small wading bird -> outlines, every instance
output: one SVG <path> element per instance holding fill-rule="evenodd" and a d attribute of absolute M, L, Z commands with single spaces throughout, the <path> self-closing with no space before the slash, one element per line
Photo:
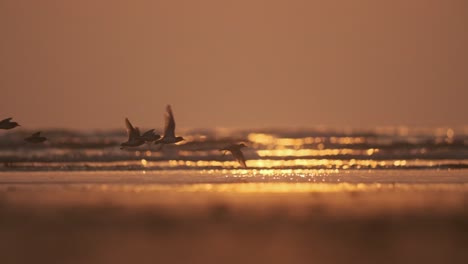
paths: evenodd
<path fill-rule="evenodd" d="M 41 133 L 42 132 L 37 132 L 28 137 L 24 138 L 25 141 L 29 143 L 41 143 L 46 141 L 48 139 L 45 137 L 40 135 Z"/>
<path fill-rule="evenodd" d="M 18 126 L 21 126 L 16 122 L 11 122 L 12 118 L 7 118 L 1 121 L 0 122 L 0 129 L 3 129 L 8 130 L 14 128 Z"/>
<path fill-rule="evenodd" d="M 184 140 L 183 137 L 177 136 L 176 138 L 175 133 L 175 128 L 176 126 L 174 118 L 171 107 L 170 105 L 167 105 L 166 110 L 165 116 L 165 120 L 164 135 L 160 139 L 155 141 L 155 144 L 161 144 L 161 148 L 166 144 L 173 144 L 181 141 Z"/>
<path fill-rule="evenodd" d="M 138 128 L 134 128 L 128 119 L 127 117 L 125 120 L 126 130 L 127 128 L 128 139 L 126 142 L 122 143 L 121 144 L 121 149 L 123 149 L 127 147 L 137 147 L 142 145 L 146 142 L 145 141 L 140 135 L 140 132 Z"/>
<path fill-rule="evenodd" d="M 233 156 L 239 163 L 243 168 L 247 168 L 246 161 L 244 156 L 241 150 L 242 148 L 247 147 L 244 143 L 239 143 L 241 144 L 233 144 L 220 149 L 220 151 L 223 151 L 223 155 L 227 154 L 225 153 L 230 151 Z"/>

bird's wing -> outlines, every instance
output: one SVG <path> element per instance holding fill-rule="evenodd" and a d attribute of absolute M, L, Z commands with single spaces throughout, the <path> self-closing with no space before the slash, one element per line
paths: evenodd
<path fill-rule="evenodd" d="M 128 139 L 132 139 L 134 136 L 135 130 L 134 128 L 128 119 L 127 117 L 125 120 L 125 123 L 128 137 L 130 138 Z"/>
<path fill-rule="evenodd" d="M 165 117 L 165 121 L 164 136 L 169 137 L 175 137 L 175 122 L 171 107 L 170 105 L 167 105 L 166 110 Z"/>
<path fill-rule="evenodd" d="M 152 130 L 149 130 L 144 133 L 143 134 L 142 136 L 144 137 L 156 135 L 154 133 L 154 129 L 150 129 Z"/>
<path fill-rule="evenodd" d="M 134 137 L 136 138 L 140 137 L 140 131 L 138 127 L 135 127 L 134 132 Z"/>
<path fill-rule="evenodd" d="M 7 122 L 9 122 L 13 119 L 10 117 L 8 118 L 7 118 L 3 120 L 0 121 L 0 123 Z"/>
<path fill-rule="evenodd" d="M 233 151 L 231 150 L 236 149 L 234 144 L 229 144 L 231 145 L 228 145 L 218 150 L 223 151 Z"/>
<path fill-rule="evenodd" d="M 32 137 L 39 137 L 41 133 L 40 131 L 38 132 L 37 132 L 33 134 L 32 133 Z"/>
<path fill-rule="evenodd" d="M 239 149 L 234 149 L 236 150 L 231 150 L 232 154 L 236 160 L 240 163 L 243 168 L 247 168 L 246 161 L 244 156 L 241 150 Z"/>

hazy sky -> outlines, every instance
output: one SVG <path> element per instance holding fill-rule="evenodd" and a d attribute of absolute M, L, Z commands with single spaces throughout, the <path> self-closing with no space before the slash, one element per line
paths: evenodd
<path fill-rule="evenodd" d="M 381 125 L 456 126 L 468 124 L 468 0 L 341 0 L 263 0 L 144 1 L 88 0 L 0 0 L 0 86 L 1 92 L 0 117 L 13 117 L 26 127 L 111 128 L 123 127 L 123 117 L 128 117 L 139 126 L 160 128 L 163 122 L 163 112 L 167 103 L 172 104 L 178 127 L 241 127 L 330 125 L 355 127 Z"/>

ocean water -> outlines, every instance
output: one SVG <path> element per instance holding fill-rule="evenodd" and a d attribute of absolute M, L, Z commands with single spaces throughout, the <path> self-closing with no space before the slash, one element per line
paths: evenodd
<path fill-rule="evenodd" d="M 26 144 L 23 140 L 32 131 L 14 130 L 0 133 L 0 233 L 1 263 L 110 263 L 219 263 L 220 258 L 225 263 L 309 263 L 313 260 L 324 263 L 465 263 L 467 258 L 468 202 L 468 129 L 416 129 L 398 127 L 366 130 L 336 129 L 269 129 L 245 131 L 223 129 L 179 131 L 187 140 L 178 145 L 167 146 L 160 150 L 152 144 L 129 150 L 121 150 L 119 144 L 127 139 L 123 131 L 80 132 L 60 131 L 43 131 L 50 141 L 41 145 Z M 244 142 L 249 146 L 244 152 L 249 169 L 242 169 L 231 155 L 223 155 L 218 149 L 236 142 Z"/>
<path fill-rule="evenodd" d="M 24 171 L 30 172 L 37 171 L 86 171 L 93 172 L 104 171 L 148 173 L 158 171 L 175 181 L 214 181 L 219 182 L 237 180 L 294 182 L 341 181 L 366 181 L 370 171 L 381 180 L 393 181 L 396 176 L 412 171 L 411 175 L 425 175 L 433 181 L 444 172 L 468 168 L 468 128 L 455 129 L 449 128 L 422 129 L 402 127 L 389 127 L 365 130 L 313 128 L 305 129 L 260 129 L 253 131 L 223 129 L 201 130 L 188 130 L 179 132 L 186 140 L 177 145 L 166 146 L 162 149 L 152 144 L 146 144 L 137 148 L 121 150 L 119 144 L 127 139 L 124 131 L 75 132 L 63 130 L 42 131 L 50 140 L 44 144 L 28 144 L 22 140 L 31 132 L 20 130 L 4 131 L 0 136 L 0 170 L 5 172 Z M 244 151 L 249 169 L 242 169 L 231 155 L 222 155 L 219 149 L 229 144 L 243 142 L 249 146 Z M 180 177 L 172 177 L 173 173 Z"/>

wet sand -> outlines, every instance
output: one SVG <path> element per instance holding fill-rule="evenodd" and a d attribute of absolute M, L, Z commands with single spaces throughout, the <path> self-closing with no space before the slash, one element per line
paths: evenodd
<path fill-rule="evenodd" d="M 9 176 L 0 174 L 0 263 L 465 263 L 468 256 L 468 185 L 464 182 L 446 183 L 251 183 L 198 183 L 182 184 L 127 182 L 68 182 L 56 172 L 49 182 L 11 182 Z M 14 176 L 28 178 L 26 173 Z"/>

